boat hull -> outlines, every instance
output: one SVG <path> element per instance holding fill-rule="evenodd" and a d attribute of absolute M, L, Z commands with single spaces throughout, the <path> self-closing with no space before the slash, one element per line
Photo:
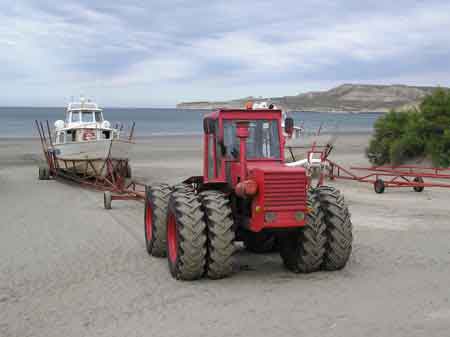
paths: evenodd
<path fill-rule="evenodd" d="M 78 142 L 55 145 L 55 155 L 58 167 L 61 169 L 85 176 L 106 176 L 111 172 L 111 168 L 116 171 L 123 169 L 123 163 L 128 161 L 131 150 L 132 142 L 120 140 L 94 140 L 96 141 Z"/>

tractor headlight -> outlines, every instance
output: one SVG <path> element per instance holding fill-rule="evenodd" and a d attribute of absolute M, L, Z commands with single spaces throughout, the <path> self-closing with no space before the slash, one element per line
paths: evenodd
<path fill-rule="evenodd" d="M 305 218 L 305 213 L 301 211 L 297 211 L 295 214 L 295 217 L 296 221 L 303 221 Z"/>
<path fill-rule="evenodd" d="M 276 221 L 277 217 L 277 214 L 274 212 L 266 212 L 265 215 L 265 221 L 266 223 L 270 223 Z"/>

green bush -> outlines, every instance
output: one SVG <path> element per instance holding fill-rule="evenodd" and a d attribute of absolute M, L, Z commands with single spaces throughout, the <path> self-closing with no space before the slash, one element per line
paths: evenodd
<path fill-rule="evenodd" d="M 376 165 L 391 164 L 396 165 L 404 163 L 406 160 L 421 157 L 428 157 L 432 159 L 434 166 L 450 167 L 450 90 L 441 89 L 437 89 L 433 94 L 425 97 L 418 109 L 412 109 L 408 111 L 400 112 L 392 111 L 381 117 L 375 123 L 373 136 L 366 151 L 367 156 L 372 163 Z"/>

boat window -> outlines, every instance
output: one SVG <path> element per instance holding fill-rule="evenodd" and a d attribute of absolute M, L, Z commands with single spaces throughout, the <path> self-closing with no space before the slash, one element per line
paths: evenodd
<path fill-rule="evenodd" d="M 93 118 L 94 116 L 92 111 L 82 111 L 82 122 L 89 123 L 94 122 Z"/>
<path fill-rule="evenodd" d="M 80 122 L 80 112 L 78 111 L 72 111 L 72 116 L 71 121 L 76 123 L 79 122 Z"/>
<path fill-rule="evenodd" d="M 102 114 L 101 111 L 96 111 L 95 114 L 95 121 L 98 122 L 102 122 L 103 120 Z"/>
<path fill-rule="evenodd" d="M 58 136 L 58 142 L 59 144 L 63 144 L 65 141 L 65 132 L 60 132 Z"/>
<path fill-rule="evenodd" d="M 69 130 L 68 129 L 67 134 L 66 142 L 75 142 L 76 140 L 76 130 Z"/>

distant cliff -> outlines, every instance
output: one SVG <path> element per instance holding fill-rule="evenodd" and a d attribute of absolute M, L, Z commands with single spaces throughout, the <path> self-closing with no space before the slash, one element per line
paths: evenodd
<path fill-rule="evenodd" d="M 185 102 L 177 104 L 177 108 L 184 109 L 203 109 L 226 108 L 241 108 L 249 101 L 257 102 L 264 101 L 269 101 L 285 110 L 292 111 L 347 112 L 384 112 L 394 109 L 401 109 L 417 105 L 423 97 L 433 92 L 437 87 L 417 87 L 402 85 L 372 85 L 344 84 L 327 91 L 310 92 L 304 93 L 294 96 L 290 96 L 263 98 L 258 98 L 250 97 L 228 101 L 214 102 L 207 101 Z"/>

